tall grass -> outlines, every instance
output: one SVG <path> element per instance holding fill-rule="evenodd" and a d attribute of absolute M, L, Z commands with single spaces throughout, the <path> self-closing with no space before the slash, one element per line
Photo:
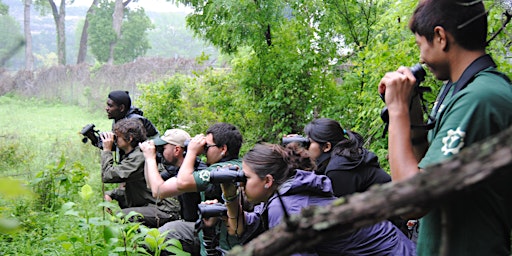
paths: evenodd
<path fill-rule="evenodd" d="M 100 173 L 100 161 L 98 149 L 89 144 L 82 143 L 82 137 L 79 133 L 84 125 L 93 122 L 100 131 L 110 130 L 112 121 L 107 119 L 103 108 L 93 113 L 77 106 L 71 106 L 53 102 L 46 102 L 36 99 L 28 99 L 10 95 L 0 97 L 0 144 L 0 180 L 13 179 L 20 180 L 31 187 L 35 191 L 36 197 L 20 199 L 13 199 L 5 198 L 0 193 L 0 219 L 15 219 L 19 224 L 18 232 L 0 236 L 0 255 L 49 255 L 62 254 L 63 247 L 55 244 L 53 236 L 58 234 L 73 233 L 72 229 L 74 220 L 64 216 L 57 206 L 62 205 L 69 201 L 77 200 L 77 186 L 65 186 L 60 190 L 53 191 L 55 184 L 62 185 L 65 179 L 83 179 L 72 181 L 76 184 L 89 184 L 93 187 L 95 200 L 92 205 L 96 204 L 102 200 Z M 91 214 L 96 215 L 101 215 L 101 208 L 97 207 Z M 72 188 L 75 192 L 63 191 Z"/>
<path fill-rule="evenodd" d="M 26 99 L 11 95 L 0 97 L 0 148 L 0 159 L 2 163 L 0 171 L 0 177 L 16 177 L 29 178 L 49 164 L 59 160 L 61 153 L 65 155 L 69 162 L 79 161 L 91 169 L 99 172 L 99 161 L 97 149 L 88 144 L 86 145 L 81 142 L 82 137 L 79 133 L 83 126 L 93 122 L 100 131 L 110 130 L 112 121 L 107 119 L 103 108 L 93 113 L 77 106 L 71 106 L 58 103 L 45 102 L 37 99 Z"/>

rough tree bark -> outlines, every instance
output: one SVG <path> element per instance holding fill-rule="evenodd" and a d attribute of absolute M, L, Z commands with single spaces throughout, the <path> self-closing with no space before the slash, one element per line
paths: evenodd
<path fill-rule="evenodd" d="M 482 184 L 498 179 L 512 179 L 512 126 L 505 131 L 493 137 L 469 147 L 448 161 L 428 167 L 425 172 L 403 182 L 391 183 L 373 187 L 367 192 L 353 195 L 347 198 L 340 198 L 328 207 L 306 209 L 300 214 L 291 218 L 288 225 L 284 222 L 275 228 L 264 233 L 243 247 L 239 246 L 231 250 L 228 255 L 288 255 L 313 245 L 335 233 L 339 233 L 341 229 L 346 232 L 387 219 L 394 216 L 400 216 L 406 214 L 424 212 L 433 206 L 437 206 L 464 194 L 469 189 L 473 189 Z"/>
<path fill-rule="evenodd" d="M 66 51 L 65 22 L 65 17 L 66 13 L 65 12 L 66 4 L 65 0 L 61 0 L 58 10 L 54 0 L 47 0 L 50 4 L 56 26 L 57 34 L 57 39 L 58 61 L 58 65 L 66 65 Z"/>
<path fill-rule="evenodd" d="M 93 2 L 89 8 L 87 12 L 82 31 L 77 59 L 77 64 L 84 63 L 87 55 L 88 41 L 88 39 L 89 17 L 94 14 L 94 7 L 98 5 L 99 0 L 93 0 Z"/>
<path fill-rule="evenodd" d="M 32 48 L 32 38 L 30 25 L 31 23 L 30 14 L 31 12 L 32 0 L 24 0 L 24 24 L 25 46 L 25 69 L 28 70 L 32 70 L 34 65 L 34 58 Z"/>

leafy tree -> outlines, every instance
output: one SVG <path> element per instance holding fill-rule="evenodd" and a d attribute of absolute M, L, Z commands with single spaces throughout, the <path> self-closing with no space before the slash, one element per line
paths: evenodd
<path fill-rule="evenodd" d="M 124 21 L 122 25 L 120 37 L 118 37 L 112 27 L 112 16 L 114 12 L 115 3 L 102 0 L 94 9 L 95 15 L 91 16 L 89 33 L 91 50 L 96 59 L 101 62 L 109 62 L 110 54 L 110 48 L 105 45 L 111 45 L 112 42 L 116 42 L 114 50 L 114 63 L 118 64 L 132 61 L 138 57 L 144 55 L 150 47 L 147 37 L 147 31 L 153 28 L 153 25 L 145 13 L 144 9 L 130 10 L 125 7 L 124 16 Z"/>
<path fill-rule="evenodd" d="M 8 15 L 9 11 L 9 6 L 5 4 L 1 1 L 0 2 L 0 15 Z"/>

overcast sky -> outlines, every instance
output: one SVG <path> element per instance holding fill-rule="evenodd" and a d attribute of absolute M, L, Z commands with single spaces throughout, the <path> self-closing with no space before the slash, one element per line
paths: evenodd
<path fill-rule="evenodd" d="M 168 2 L 164 0 L 138 0 L 138 2 L 132 2 L 128 5 L 131 7 L 142 6 L 145 10 L 149 11 L 160 12 L 191 12 L 192 10 L 191 8 L 185 7 L 182 5 L 176 6 L 175 4 Z M 89 7 L 91 5 L 92 1 L 93 0 L 75 0 L 73 5 L 81 5 Z"/>

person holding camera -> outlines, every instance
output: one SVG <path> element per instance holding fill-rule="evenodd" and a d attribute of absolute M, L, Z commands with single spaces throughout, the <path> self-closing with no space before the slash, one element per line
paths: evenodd
<path fill-rule="evenodd" d="M 302 209 L 311 206 L 323 206 L 330 205 L 336 198 L 333 194 L 330 179 L 324 175 L 317 175 L 313 171 L 316 167 L 306 150 L 300 151 L 293 148 L 272 144 L 256 144 L 243 158 L 242 170 L 246 177 L 246 182 L 242 183 L 244 194 L 249 202 L 256 204 L 253 212 L 244 212 L 241 203 L 241 191 L 233 184 L 223 184 L 223 196 L 226 200 L 229 234 L 241 236 L 241 242 L 246 243 L 266 231 L 276 226 L 291 215 L 300 213 Z M 403 256 L 414 255 L 415 247 L 414 243 L 410 240 L 389 221 L 384 221 L 377 224 L 362 228 L 348 233 L 340 231 L 340 234 L 328 238 L 302 254 L 310 255 L 314 253 L 318 255 L 399 255 Z"/>
<path fill-rule="evenodd" d="M 202 201 L 198 192 L 191 192 L 183 193 L 177 190 L 177 175 L 183 162 L 186 151 L 186 142 L 190 140 L 190 135 L 185 131 L 181 129 L 169 129 L 159 138 L 141 143 L 139 145 L 144 155 L 146 164 L 145 170 L 146 176 L 146 180 L 155 198 L 159 198 L 176 197 L 180 204 L 181 208 L 181 219 L 169 222 L 158 229 L 162 233 L 168 230 L 167 239 L 175 238 L 181 242 L 184 251 L 191 253 L 191 255 L 199 255 L 199 239 L 194 239 L 194 226 L 199 217 L 198 214 L 198 204 Z M 194 165 L 195 170 L 201 170 L 207 167 L 198 157 Z M 157 148 L 162 148 L 162 157 L 161 162 L 157 161 Z M 161 173 L 166 173 L 169 177 L 167 178 Z"/>
<path fill-rule="evenodd" d="M 224 202 L 221 196 L 222 192 L 219 184 L 214 184 L 210 182 L 210 175 L 211 171 L 221 167 L 232 166 L 236 166 L 241 167 L 241 161 L 239 158 L 239 154 L 243 139 L 242 135 L 236 126 L 226 123 L 217 123 L 210 126 L 206 132 L 206 135 L 200 134 L 191 139 L 187 147 L 187 152 L 177 177 L 178 190 L 182 192 L 201 192 L 203 201 L 210 200 L 215 200 L 223 203 Z M 204 226 L 199 233 L 199 238 L 201 241 L 201 255 L 206 255 L 207 251 L 204 241 L 208 242 L 217 239 L 210 236 L 219 236 L 219 245 L 222 250 L 229 250 L 233 246 L 239 244 L 237 237 L 228 234 L 224 221 L 220 218 L 213 218 L 207 222 L 203 222 Z M 201 154 L 205 154 L 208 168 L 203 170 L 195 171 L 194 166 L 195 158 Z"/>
<path fill-rule="evenodd" d="M 436 117 L 433 129 L 428 132 L 428 137 L 422 135 L 423 131 L 410 128 L 417 123 L 412 122 L 410 104 L 417 79 L 407 67 L 400 67 L 397 71 L 387 73 L 380 82 L 378 88 L 379 93 L 384 96 L 389 116 L 389 135 L 388 140 L 389 160 L 393 181 L 404 181 L 422 172 L 424 168 L 441 162 L 457 154 L 466 148 L 512 126 L 512 88 L 510 80 L 496 69 L 496 64 L 486 52 L 487 22 L 487 13 L 482 1 L 456 0 L 424 0 L 419 3 L 410 20 L 409 27 L 414 34 L 420 51 L 420 62 L 427 66 L 433 75 L 439 80 L 446 81 L 437 97 L 431 116 Z M 428 210 L 420 220 L 418 243 L 418 255 L 511 255 L 510 247 L 512 223 L 512 176 L 508 175 L 492 180 L 454 199 Z"/>
<path fill-rule="evenodd" d="M 123 213 L 127 214 L 132 211 L 136 212 L 142 215 L 142 223 L 149 227 L 158 227 L 169 221 L 178 219 L 180 210 L 179 203 L 175 203 L 167 199 L 155 199 L 147 186 L 144 174 L 144 167 L 145 161 L 144 156 L 139 147 L 139 143 L 146 140 L 145 130 L 142 123 L 137 119 L 122 119 L 114 125 L 113 132 L 105 132 L 100 134 L 103 144 L 103 149 L 101 153 L 102 181 L 105 183 L 125 183 L 124 201 L 119 203 Z M 126 154 L 124 158 L 118 164 L 114 164 L 112 149 L 115 141 L 117 147 L 123 150 Z M 111 197 L 105 196 L 106 201 Z"/>
<path fill-rule="evenodd" d="M 132 102 L 128 91 L 117 90 L 109 92 L 105 110 L 109 119 L 113 119 L 112 128 L 113 129 L 115 124 L 122 119 L 136 119 L 142 122 L 147 137 L 152 138 L 158 137 L 159 133 L 158 131 L 151 121 L 144 117 L 142 111 L 136 107 L 132 106 Z M 121 203 L 125 196 L 125 184 L 120 182 L 119 186 L 111 191 L 108 191 L 107 196 L 109 200 L 114 199 Z M 117 164 L 124 158 L 125 152 L 121 149 L 115 147 L 112 149 L 116 152 L 114 160 Z"/>
<path fill-rule="evenodd" d="M 126 118 L 128 119 L 133 118 L 137 119 L 141 121 L 146 132 L 146 136 L 150 139 L 156 138 L 159 136 L 159 132 L 152 122 L 143 116 L 143 112 L 139 109 L 133 106 L 128 91 L 115 90 L 117 91 L 111 91 L 108 95 L 105 111 L 106 110 L 109 119 L 113 119 L 113 125 L 119 121 Z"/>

